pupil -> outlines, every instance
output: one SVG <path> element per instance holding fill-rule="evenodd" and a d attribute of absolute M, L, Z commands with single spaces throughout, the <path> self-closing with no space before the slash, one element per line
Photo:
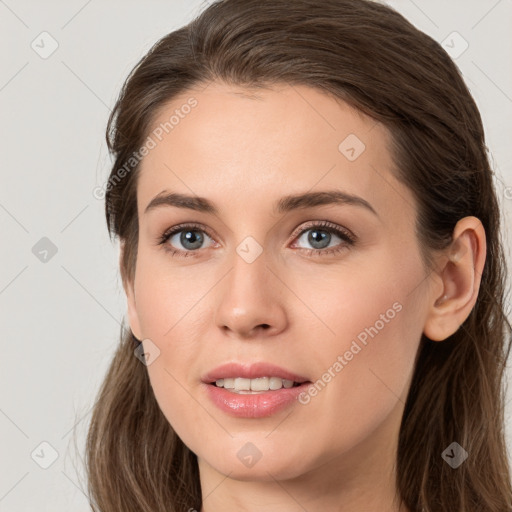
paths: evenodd
<path fill-rule="evenodd" d="M 320 238 L 320 243 L 325 240 L 329 237 L 330 239 L 330 233 L 324 232 L 326 231 L 315 230 L 310 233 L 308 242 L 312 245 L 317 248 L 324 248 L 328 246 L 329 239 L 326 244 L 320 247 L 317 247 L 314 245 L 319 243 L 318 238 Z M 320 232 L 320 237 L 319 235 Z"/>
<path fill-rule="evenodd" d="M 190 231 L 184 231 L 181 236 L 181 240 L 180 240 L 184 247 L 192 249 L 200 248 L 202 244 L 203 240 L 202 234 L 198 236 L 193 233 L 198 233 L 197 231 L 193 231 L 189 230 Z M 188 243 L 192 243 L 192 247 L 185 245 Z"/>

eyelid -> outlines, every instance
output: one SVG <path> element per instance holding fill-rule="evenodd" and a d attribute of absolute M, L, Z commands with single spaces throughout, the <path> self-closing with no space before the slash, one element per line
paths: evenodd
<path fill-rule="evenodd" d="M 291 235 L 291 239 L 294 240 L 301 235 L 306 231 L 313 228 L 322 228 L 329 232 L 339 232 L 347 237 L 351 242 L 355 242 L 357 238 L 351 231 L 343 227 L 329 221 L 323 220 L 317 220 L 315 221 L 309 221 L 305 223 L 307 224 L 302 224 L 295 229 Z M 321 250 L 317 250 L 317 252 L 321 252 Z"/>
<path fill-rule="evenodd" d="M 216 236 L 205 226 L 201 224 L 193 222 L 186 222 L 173 226 L 165 231 L 163 234 L 157 236 L 157 242 L 162 243 L 170 238 L 174 234 L 183 230 L 188 229 L 194 229 L 206 233 L 210 238 L 214 239 Z"/>

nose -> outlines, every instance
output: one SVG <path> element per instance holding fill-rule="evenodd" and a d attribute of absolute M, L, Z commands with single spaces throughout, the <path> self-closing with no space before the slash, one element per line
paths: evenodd
<path fill-rule="evenodd" d="M 219 285 L 215 318 L 216 325 L 227 334 L 235 338 L 248 338 L 274 336 L 287 328 L 287 315 L 285 307 L 286 293 L 286 288 L 281 279 L 276 278 L 277 271 L 268 266 L 269 262 L 265 251 L 255 260 L 249 263 L 236 253 L 233 259 L 233 264 L 231 269 Z"/>

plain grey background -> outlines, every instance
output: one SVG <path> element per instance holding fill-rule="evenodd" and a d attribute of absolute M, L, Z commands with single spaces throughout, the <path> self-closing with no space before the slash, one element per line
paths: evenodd
<path fill-rule="evenodd" d="M 0 0 L 1 67 L 0 72 L 0 138 L 2 142 L 0 202 L 1 257 L 0 274 L 0 317 L 2 336 L 0 423 L 2 438 L 0 492 L 0 512 L 90 511 L 86 497 L 81 462 L 83 443 L 96 393 L 117 344 L 126 304 L 118 272 L 118 244 L 109 241 L 104 216 L 104 203 L 93 196 L 92 189 L 105 183 L 112 163 L 103 140 L 107 119 L 124 79 L 135 64 L 160 37 L 190 21 L 208 2 L 176 0 L 142 2 L 89 0 L 57 1 Z M 484 122 L 503 213 L 509 265 L 511 260 L 512 164 L 512 38 L 512 0 L 451 1 L 439 0 L 398 0 L 388 2 L 419 28 L 445 45 L 462 72 L 480 109 Z M 512 452 L 511 391 L 507 394 L 507 442 Z"/>

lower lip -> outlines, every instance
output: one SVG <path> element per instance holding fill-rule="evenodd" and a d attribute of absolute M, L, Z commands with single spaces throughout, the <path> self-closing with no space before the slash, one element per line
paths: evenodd
<path fill-rule="evenodd" d="M 304 383 L 299 386 L 252 394 L 243 394 L 235 393 L 214 385 L 203 383 L 206 388 L 206 392 L 215 405 L 225 412 L 233 416 L 241 418 L 261 418 L 270 416 L 292 405 L 298 398 L 300 394 L 306 390 L 311 383 Z"/>

